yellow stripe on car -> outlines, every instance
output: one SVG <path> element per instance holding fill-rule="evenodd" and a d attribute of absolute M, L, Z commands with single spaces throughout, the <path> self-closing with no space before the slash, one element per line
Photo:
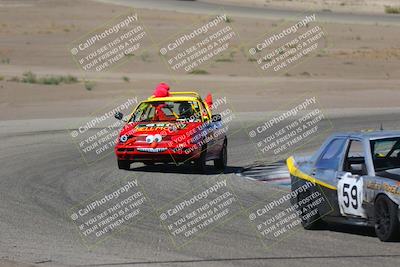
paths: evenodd
<path fill-rule="evenodd" d="M 335 186 L 328 184 L 313 177 L 303 172 L 296 166 L 293 156 L 291 157 L 289 157 L 286 161 L 287 166 L 290 174 L 300 179 L 302 179 L 314 183 L 312 184 L 317 184 L 325 187 L 332 190 L 337 190 L 337 188 Z"/>

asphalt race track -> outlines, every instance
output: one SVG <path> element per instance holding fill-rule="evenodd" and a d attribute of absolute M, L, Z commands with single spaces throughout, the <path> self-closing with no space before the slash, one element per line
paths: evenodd
<path fill-rule="evenodd" d="M 263 266 L 363 266 L 367 265 L 397 266 L 400 261 L 400 243 L 382 243 L 375 237 L 371 229 L 337 226 L 315 231 L 305 231 L 299 226 L 293 235 L 279 242 L 266 240 L 267 248 L 263 245 L 249 222 L 247 209 L 259 202 L 263 203 L 267 197 L 281 189 L 236 175 L 241 168 L 260 160 L 255 157 L 245 133 L 240 132 L 229 137 L 229 157 L 227 173 L 220 176 L 210 167 L 207 174 L 197 174 L 187 167 L 133 165 L 131 171 L 118 171 L 113 153 L 89 166 L 85 164 L 76 147 L 72 145 L 65 126 L 75 119 L 56 119 L 50 120 L 4 121 L 0 123 L 1 141 L 0 227 L 2 234 L 0 241 L 0 252 L 2 259 L 9 259 L 21 262 L 35 263 L 41 266 Z M 244 209 L 227 222 L 196 238 L 179 250 L 175 248 L 160 222 L 157 212 L 148 213 L 140 222 L 129 225 L 125 231 L 113 234 L 110 238 L 88 250 L 82 243 L 78 231 L 67 214 L 68 209 L 128 175 L 136 178 L 143 186 L 155 209 L 195 188 L 204 186 L 205 181 L 217 177 L 230 180 Z M 384 121 L 386 128 L 397 127 L 397 115 L 381 114 L 331 119 L 336 130 L 347 129 L 362 129 L 375 127 L 376 121 Z M 304 147 L 304 151 L 312 151 L 326 136 L 320 136 Z M 238 128 L 238 121 L 230 130 Z"/>

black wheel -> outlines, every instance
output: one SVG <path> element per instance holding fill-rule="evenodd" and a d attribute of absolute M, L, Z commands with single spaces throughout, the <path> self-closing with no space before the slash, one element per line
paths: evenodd
<path fill-rule="evenodd" d="M 317 206 L 313 209 L 308 208 L 307 205 L 311 203 L 310 202 L 304 201 L 301 201 L 312 195 L 310 191 L 306 191 L 298 194 L 297 199 L 298 210 L 300 211 L 301 215 L 300 214 L 301 223 L 304 229 L 309 230 L 313 230 L 318 229 L 320 228 L 322 223 L 321 221 L 319 212 Z M 317 211 L 315 214 L 315 209 L 317 209 Z"/>
<path fill-rule="evenodd" d="M 202 152 L 201 150 L 199 158 L 195 160 L 195 167 L 197 171 L 201 173 L 205 173 L 206 167 L 206 160 L 207 148 L 206 146 L 202 146 Z"/>
<path fill-rule="evenodd" d="M 119 169 L 128 170 L 130 169 L 130 161 L 124 160 L 118 160 L 118 167 Z"/>
<path fill-rule="evenodd" d="M 225 140 L 223 144 L 223 146 L 221 150 L 220 155 L 218 159 L 214 160 L 214 165 L 217 170 L 225 170 L 225 169 L 227 165 L 227 142 L 225 138 Z"/>
<path fill-rule="evenodd" d="M 398 238 L 399 234 L 399 230 L 400 224 L 399 226 L 398 211 L 398 206 L 385 195 L 380 195 L 376 200 L 374 205 L 375 213 L 375 230 L 376 234 L 380 240 L 385 242 L 394 240 Z"/>

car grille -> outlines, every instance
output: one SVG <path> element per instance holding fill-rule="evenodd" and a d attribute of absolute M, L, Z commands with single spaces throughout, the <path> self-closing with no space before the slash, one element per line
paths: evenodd
<path fill-rule="evenodd" d="M 167 150 L 167 148 L 137 148 L 138 151 L 143 152 L 150 152 L 152 153 L 163 152 Z"/>

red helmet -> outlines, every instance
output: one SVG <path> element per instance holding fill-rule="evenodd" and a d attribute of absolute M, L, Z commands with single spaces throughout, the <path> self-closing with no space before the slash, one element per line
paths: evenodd
<path fill-rule="evenodd" d="M 152 94 L 156 97 L 166 97 L 170 96 L 169 91 L 170 88 L 168 84 L 161 82 L 163 83 L 159 83 L 155 89 L 154 93 Z"/>

